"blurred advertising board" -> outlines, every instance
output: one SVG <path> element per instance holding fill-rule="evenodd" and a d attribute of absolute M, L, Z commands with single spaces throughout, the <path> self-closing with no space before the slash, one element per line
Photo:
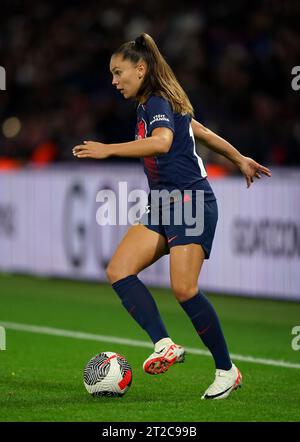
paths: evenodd
<path fill-rule="evenodd" d="M 128 226 L 124 212 L 134 205 L 136 190 L 147 192 L 147 184 L 141 167 L 137 164 L 121 165 L 103 163 L 75 168 L 63 166 L 42 170 L 22 170 L 0 174 L 0 272 L 17 272 L 49 276 L 106 281 L 105 268 Z M 222 178 L 211 181 L 219 205 L 219 219 L 211 257 L 204 265 L 199 280 L 200 287 L 204 290 L 230 294 L 285 299 L 300 300 L 300 178 L 287 175 L 258 180 L 248 190 L 242 177 Z M 167 255 L 140 274 L 142 280 L 149 285 L 169 287 L 169 264 Z M 99 200 L 99 193 L 102 189 L 114 194 L 116 225 L 98 225 L 97 214 L 104 200 Z"/>

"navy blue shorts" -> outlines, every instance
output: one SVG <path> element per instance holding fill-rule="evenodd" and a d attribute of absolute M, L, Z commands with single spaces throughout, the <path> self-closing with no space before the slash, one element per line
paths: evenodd
<path fill-rule="evenodd" d="M 205 259 L 209 258 L 215 233 L 216 226 L 218 218 L 218 211 L 217 202 L 212 192 L 202 192 L 201 196 L 194 190 L 187 195 L 178 191 L 181 195 L 176 200 L 176 196 L 166 203 L 155 205 L 153 203 L 148 205 L 145 212 L 140 218 L 139 223 L 156 232 L 165 237 L 169 248 L 180 245 L 184 245 L 193 243 L 202 245 L 205 255 Z"/>

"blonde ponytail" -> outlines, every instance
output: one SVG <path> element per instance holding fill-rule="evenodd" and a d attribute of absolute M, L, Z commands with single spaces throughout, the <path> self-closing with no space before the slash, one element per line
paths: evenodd
<path fill-rule="evenodd" d="M 172 70 L 160 52 L 153 38 L 149 34 L 143 33 L 134 40 L 123 44 L 114 54 L 123 54 L 123 59 L 128 59 L 137 64 L 142 58 L 147 64 L 147 73 L 136 97 L 137 101 L 144 102 L 152 95 L 157 95 L 162 97 L 169 101 L 174 112 L 194 116 L 193 108 L 188 97 L 180 85 Z"/>

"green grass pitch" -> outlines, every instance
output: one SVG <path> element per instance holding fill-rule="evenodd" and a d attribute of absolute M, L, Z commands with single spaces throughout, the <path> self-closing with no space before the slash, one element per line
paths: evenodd
<path fill-rule="evenodd" d="M 187 353 L 185 364 L 176 364 L 165 374 L 158 376 L 149 376 L 142 372 L 143 361 L 152 351 L 147 348 L 47 335 L 6 329 L 7 349 L 0 352 L 0 421 L 90 421 L 103 422 L 132 421 L 154 422 L 251 421 L 300 421 L 300 369 L 240 361 L 235 362 L 243 373 L 244 385 L 225 401 L 200 401 L 201 395 L 214 378 L 214 365 L 211 357 Z M 147 337 L 123 308 L 118 298 L 108 285 L 103 284 L 7 275 L 1 274 L 0 279 L 0 321 L 30 324 L 145 341 Z M 300 351 L 294 351 L 291 346 L 293 326 L 300 325 L 300 304 L 296 303 L 212 295 L 208 295 L 220 317 L 231 353 L 247 356 L 300 363 Z M 133 381 L 130 389 L 123 398 L 92 398 L 84 389 L 82 377 L 84 366 L 91 357 L 102 351 L 114 351 L 124 355 L 133 367 Z M 169 290 L 152 289 L 170 334 L 175 341 L 187 347 L 204 349 L 191 324 Z"/>

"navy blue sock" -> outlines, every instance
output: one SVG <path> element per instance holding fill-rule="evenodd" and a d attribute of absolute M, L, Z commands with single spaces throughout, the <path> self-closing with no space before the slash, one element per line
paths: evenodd
<path fill-rule="evenodd" d="M 190 299 L 181 303 L 180 304 L 191 320 L 197 332 L 204 344 L 211 352 L 215 362 L 216 368 L 225 370 L 229 370 L 232 365 L 231 361 L 225 340 L 218 317 L 213 307 L 207 298 L 200 292 Z"/>
<path fill-rule="evenodd" d="M 121 299 L 123 305 L 135 320 L 148 334 L 153 342 L 154 344 L 161 339 L 169 336 L 161 318 L 155 302 L 151 294 L 144 284 L 140 281 L 136 275 L 131 275 L 112 284 L 113 288 Z"/>

